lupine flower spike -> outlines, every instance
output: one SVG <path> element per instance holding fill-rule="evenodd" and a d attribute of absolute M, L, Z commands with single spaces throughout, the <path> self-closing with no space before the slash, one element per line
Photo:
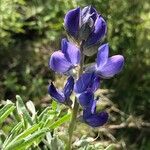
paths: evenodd
<path fill-rule="evenodd" d="M 73 90 L 74 90 L 76 98 L 73 108 L 73 113 L 72 111 L 73 116 L 70 125 L 69 129 L 70 133 L 72 133 L 72 129 L 74 128 L 74 122 L 77 117 L 77 112 L 79 105 L 79 103 L 82 108 L 83 112 L 82 118 L 85 123 L 92 127 L 98 127 L 103 125 L 107 122 L 108 118 L 108 113 L 104 111 L 102 112 L 96 112 L 96 104 L 97 100 L 95 99 L 94 94 L 99 87 L 101 79 L 110 78 L 117 74 L 122 70 L 124 63 L 124 57 L 121 55 L 115 55 L 109 58 L 109 48 L 108 44 L 104 44 L 100 46 L 105 35 L 107 31 L 107 26 L 105 21 L 101 15 L 91 6 L 87 6 L 82 9 L 78 7 L 78 8 L 70 10 L 65 16 L 64 23 L 65 28 L 67 32 L 70 41 L 67 41 L 67 39 L 63 39 L 61 43 L 61 50 L 54 52 L 51 56 L 49 63 L 50 68 L 58 73 L 64 74 L 70 76 L 67 81 L 66 85 L 62 91 L 60 91 L 51 83 L 48 90 L 51 97 L 56 101 L 63 104 L 68 105 L 71 107 L 72 101 L 70 100 L 70 96 Z M 91 56 L 96 53 L 97 51 L 97 58 L 95 64 L 84 69 L 84 55 Z M 77 72 L 78 71 L 79 78 L 75 78 L 78 76 L 71 77 L 73 76 L 72 71 L 78 66 Z M 71 139 L 73 134 L 70 134 L 68 139 Z M 76 81 L 74 85 L 74 77 Z M 68 149 L 71 149 L 70 144 Z"/>

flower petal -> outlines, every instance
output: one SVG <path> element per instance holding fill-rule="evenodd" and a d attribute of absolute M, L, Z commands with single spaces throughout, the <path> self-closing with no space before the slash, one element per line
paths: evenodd
<path fill-rule="evenodd" d="M 93 81 L 91 80 L 93 75 L 93 73 L 85 73 L 83 74 L 82 74 L 78 80 L 76 82 L 74 87 L 74 91 L 77 93 L 81 93 L 85 91 L 87 91 L 87 89 L 89 86 L 89 84 L 90 86 Z"/>
<path fill-rule="evenodd" d="M 96 43 L 102 39 L 100 38 L 104 38 L 102 37 L 106 34 L 106 30 L 107 26 L 106 28 L 106 23 L 104 19 L 100 16 L 98 17 L 97 18 L 95 22 L 94 27 L 94 28 L 93 32 L 89 35 L 89 37 L 86 42 L 86 45 L 91 45 Z"/>
<path fill-rule="evenodd" d="M 86 115 L 83 115 L 83 120 L 86 121 L 84 122 L 91 126 L 94 127 L 98 127 L 103 125 L 107 122 L 108 118 L 108 113 L 106 112 L 99 112 L 101 113 L 92 114 L 92 115 L 88 117 L 84 117 Z M 83 112 L 86 113 L 86 111 Z"/>
<path fill-rule="evenodd" d="M 107 62 L 103 67 L 101 70 L 97 71 L 100 76 L 104 78 L 108 78 L 113 77 L 113 76 L 121 71 L 123 67 L 124 63 L 124 57 L 121 55 L 117 55 L 110 57 Z"/>
<path fill-rule="evenodd" d="M 83 108 L 83 109 L 87 109 L 85 108 L 90 107 L 91 103 L 92 100 L 93 102 L 94 96 L 95 95 L 91 92 L 87 92 L 87 91 L 79 95 L 78 99 L 80 104 Z"/>
<path fill-rule="evenodd" d="M 103 44 L 103 45 L 99 47 L 96 61 L 97 65 L 97 67 L 99 70 L 107 63 L 109 52 L 109 48 L 108 44 Z"/>
<path fill-rule="evenodd" d="M 86 15 L 88 14 L 92 15 L 91 18 L 93 19 L 94 23 L 97 17 L 97 12 L 95 8 L 91 6 L 87 6 L 83 8 L 82 11 L 82 17 L 88 16 Z"/>
<path fill-rule="evenodd" d="M 56 52 L 54 52 L 51 56 L 49 63 L 49 67 L 53 70 L 60 73 L 64 73 L 70 69 L 71 67 L 71 63 L 67 61 L 67 60 L 62 52 L 58 51 Z"/>
<path fill-rule="evenodd" d="M 76 82 L 74 87 L 74 91 L 77 93 L 81 93 L 86 91 L 91 92 L 95 92 L 99 87 L 100 81 L 100 77 L 99 77 L 93 73 L 85 73 L 80 76 L 80 77 Z"/>
<path fill-rule="evenodd" d="M 100 87 L 100 77 L 99 76 L 95 76 L 94 75 L 93 80 L 91 88 L 91 91 L 94 92 Z"/>
<path fill-rule="evenodd" d="M 81 55 L 79 50 L 73 43 L 69 42 L 65 39 L 62 39 L 61 45 L 62 47 L 62 51 L 64 54 L 66 58 L 71 64 L 75 65 L 79 64 Z"/>
<path fill-rule="evenodd" d="M 86 106 L 85 109 L 83 111 L 83 118 L 87 118 L 92 115 L 96 113 L 96 105 L 97 101 L 93 99 L 91 100 L 90 101 L 90 102 L 87 108 Z"/>
<path fill-rule="evenodd" d="M 91 113 L 94 114 L 96 113 L 96 105 L 97 101 L 96 100 L 93 100 L 92 104 L 91 102 Z"/>
<path fill-rule="evenodd" d="M 67 83 L 66 83 L 64 88 L 63 91 L 64 94 L 67 100 L 69 98 L 73 90 L 74 84 L 74 80 L 72 76 L 71 76 L 67 79 Z"/>
<path fill-rule="evenodd" d="M 52 82 L 51 83 L 48 88 L 48 92 L 52 98 L 55 98 L 53 99 L 60 103 L 64 103 L 65 102 L 65 98 L 62 92 L 58 91 L 55 87 Z"/>
<path fill-rule="evenodd" d="M 79 27 L 80 15 L 80 8 L 77 8 L 69 11 L 68 12 L 65 16 L 64 23 L 66 29 L 69 34 L 75 37 L 77 36 L 78 31 Z"/>

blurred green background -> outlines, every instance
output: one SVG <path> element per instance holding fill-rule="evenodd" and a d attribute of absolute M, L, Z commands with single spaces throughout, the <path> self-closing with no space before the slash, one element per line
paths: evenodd
<path fill-rule="evenodd" d="M 125 66 L 123 71 L 116 77 L 110 80 L 103 81 L 102 88 L 106 88 L 116 90 L 111 96 L 114 102 L 118 105 L 119 109 L 129 114 L 142 117 L 146 122 L 150 122 L 150 51 L 150 5 L 147 0 L 71 0 L 1 0 L 0 3 L 0 77 L 0 99 L 9 99 L 13 100 L 17 93 L 26 99 L 32 99 L 37 106 L 42 101 L 46 101 L 47 93 L 48 80 L 54 80 L 55 78 L 54 74 L 48 67 L 48 60 L 52 52 L 60 48 L 60 42 L 61 38 L 66 37 L 63 25 L 63 19 L 65 14 L 68 10 L 79 6 L 83 7 L 89 5 L 94 6 L 103 16 L 107 22 L 108 26 L 108 32 L 105 41 L 109 43 L 111 51 L 111 55 L 120 53 L 125 56 Z M 125 141 L 130 149 L 146 150 L 150 149 L 150 128 L 148 132 L 129 129 L 125 131 L 121 130 L 117 136 L 117 138 L 125 137 Z M 93 61 L 95 58 L 91 58 Z"/>

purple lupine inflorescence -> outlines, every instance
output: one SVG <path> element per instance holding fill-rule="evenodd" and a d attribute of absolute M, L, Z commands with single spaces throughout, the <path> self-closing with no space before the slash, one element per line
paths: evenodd
<path fill-rule="evenodd" d="M 57 51 L 52 54 L 49 62 L 49 67 L 55 71 L 59 73 L 62 73 L 66 74 L 72 69 L 76 67 L 80 62 L 80 52 L 78 48 L 72 43 L 67 41 L 66 39 L 62 39 L 61 46 L 61 51 Z"/>
<path fill-rule="evenodd" d="M 60 91 L 57 89 L 55 87 L 51 81 L 51 84 L 49 86 L 48 91 L 51 97 L 56 101 L 60 103 L 62 103 L 66 105 L 71 106 L 72 102 L 70 99 L 70 96 L 73 90 L 74 85 L 74 81 L 73 77 L 70 76 L 67 80 L 67 81 L 63 90 L 61 91 Z"/>
<path fill-rule="evenodd" d="M 69 35 L 73 37 L 75 40 L 80 42 L 82 39 L 84 42 L 84 54 L 88 56 L 93 55 L 96 51 L 93 50 L 93 52 L 89 52 L 89 50 L 85 50 L 88 48 L 100 42 L 106 33 L 107 28 L 106 23 L 102 16 L 99 14 L 97 12 L 92 6 L 87 6 L 82 9 L 78 8 L 71 10 L 66 14 L 64 21 L 65 28 Z"/>
<path fill-rule="evenodd" d="M 100 86 L 100 79 L 106 79 L 112 77 L 117 74 L 122 70 L 124 63 L 124 57 L 121 55 L 115 55 L 109 58 L 109 48 L 108 44 L 104 44 L 99 47 L 100 43 L 105 35 L 106 34 L 107 26 L 105 21 L 99 13 L 91 6 L 87 6 L 82 9 L 78 8 L 71 10 L 65 15 L 64 24 L 66 30 L 69 36 L 69 41 L 66 39 L 62 39 L 61 46 L 61 50 L 53 53 L 49 61 L 49 67 L 58 73 L 64 74 L 70 76 L 67 81 L 63 90 L 61 91 L 55 88 L 52 82 L 49 86 L 48 92 L 53 99 L 58 102 L 69 106 L 70 108 L 72 104 L 70 97 L 73 90 L 74 91 L 79 103 L 83 109 L 83 113 L 82 117 L 84 122 L 90 126 L 95 127 L 102 126 L 107 122 L 108 118 L 108 114 L 106 111 L 98 112 L 96 110 L 96 104 L 97 100 L 95 99 L 94 94 Z M 92 56 L 92 55 L 97 52 L 97 58 L 95 64 L 87 67 L 83 70 L 84 61 L 81 61 L 84 55 L 88 56 Z M 78 80 L 72 73 L 72 70 L 79 65 L 78 69 L 83 68 L 80 70 L 78 70 L 79 74 Z M 76 81 L 74 84 L 74 79 Z"/>

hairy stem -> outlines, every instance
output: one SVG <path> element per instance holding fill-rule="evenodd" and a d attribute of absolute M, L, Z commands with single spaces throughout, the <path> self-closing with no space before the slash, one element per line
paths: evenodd
<path fill-rule="evenodd" d="M 68 144 L 67 142 L 66 150 L 71 150 L 72 139 L 73 133 L 75 127 L 77 115 L 79 107 L 79 103 L 77 102 L 77 98 L 75 97 L 74 105 L 72 111 L 72 117 L 70 122 L 68 131 L 69 135 Z M 84 58 L 83 50 L 82 43 L 80 47 L 81 55 L 80 67 L 78 71 L 78 72 L 77 76 L 78 75 L 77 77 L 78 79 L 83 72 Z"/>
<path fill-rule="evenodd" d="M 79 105 L 77 101 L 77 98 L 75 98 L 74 106 L 72 112 L 72 116 L 71 121 L 69 125 L 69 131 L 68 129 L 69 135 L 69 137 L 67 145 L 66 150 L 71 150 L 72 139 L 73 133 L 75 126 L 76 119 L 79 107 Z"/>

